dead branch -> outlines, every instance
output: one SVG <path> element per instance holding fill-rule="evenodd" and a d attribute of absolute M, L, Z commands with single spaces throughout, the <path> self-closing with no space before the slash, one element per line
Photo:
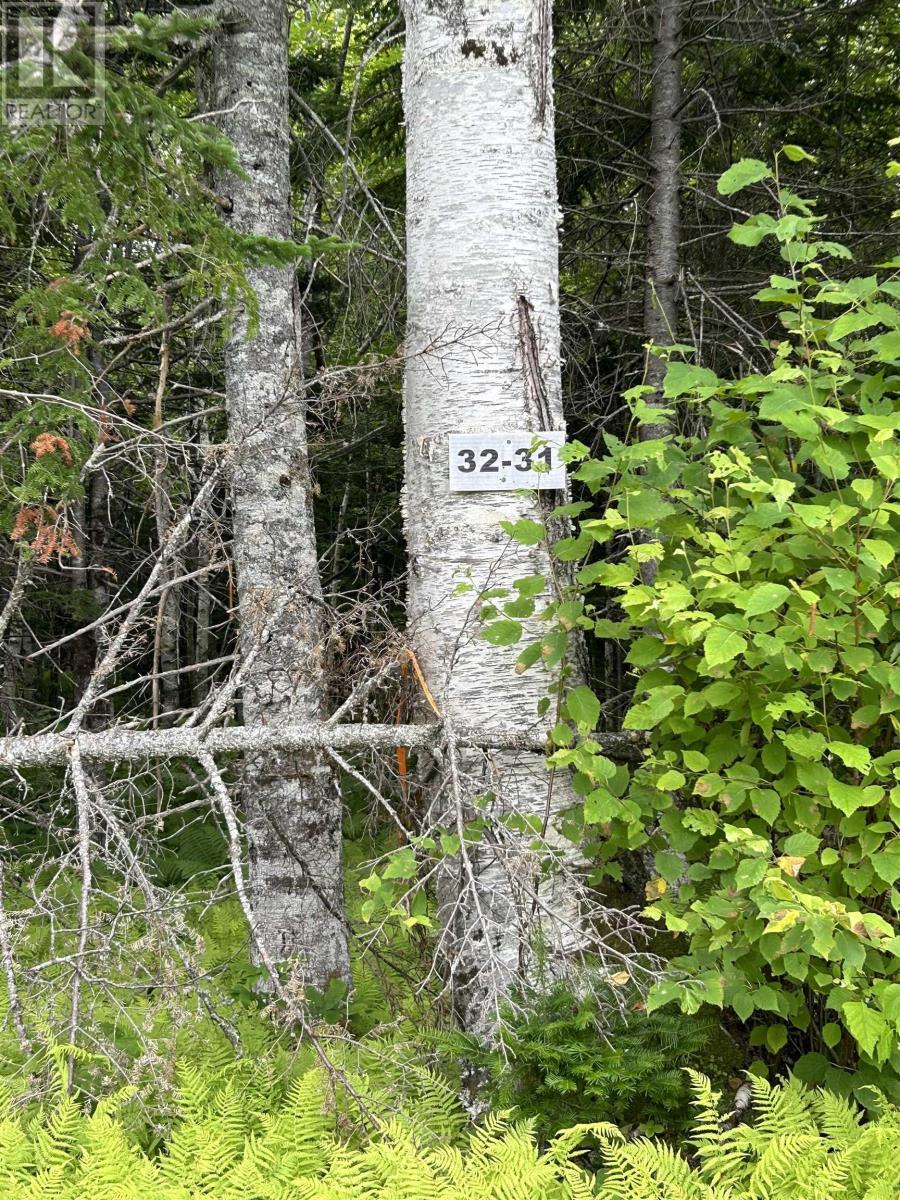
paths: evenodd
<path fill-rule="evenodd" d="M 232 726 L 207 730 L 183 727 L 141 731 L 116 726 L 103 731 L 9 736 L 0 739 L 0 765 L 11 768 L 65 763 L 72 743 L 77 740 L 83 758 L 102 763 L 120 763 L 152 758 L 199 758 L 201 753 L 257 753 L 269 750 L 367 750 L 390 749 L 402 746 L 412 749 L 436 749 L 447 745 L 447 732 L 443 723 L 412 725 L 350 724 L 333 726 L 321 721 L 273 726 Z M 454 727 L 456 745 L 493 749 L 546 750 L 546 733 L 542 726 L 522 729 L 494 729 Z M 602 733 L 593 735 L 607 755 L 628 760 L 640 758 L 644 738 L 638 733 Z"/>

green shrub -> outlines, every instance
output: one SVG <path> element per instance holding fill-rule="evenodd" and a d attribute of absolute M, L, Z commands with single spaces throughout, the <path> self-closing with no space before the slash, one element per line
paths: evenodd
<path fill-rule="evenodd" d="M 605 432 L 608 457 L 595 459 L 578 443 L 567 448 L 576 479 L 607 500 L 602 518 L 587 514 L 584 501 L 563 510 L 578 518 L 576 535 L 555 545 L 560 559 L 581 562 L 575 589 L 543 613 L 546 631 L 520 655 L 522 667 L 563 661 L 572 628 L 628 640 L 637 689 L 624 727 L 648 738 L 647 759 L 633 772 L 605 756 L 594 735 L 602 705 L 589 688 L 579 684 L 565 696 L 550 764 L 573 767 L 582 805 L 570 815 L 568 834 L 586 844 L 597 866 L 595 880 L 621 876 L 617 857 L 627 850 L 656 855 L 647 914 L 661 921 L 682 948 L 669 977 L 650 992 L 648 1008 L 674 1002 L 690 1013 L 706 1002 L 729 1007 L 744 1021 L 754 1020 L 753 1040 L 772 1055 L 804 1056 L 803 1076 L 838 1087 L 849 1066 L 900 1096 L 900 938 L 895 927 L 900 875 L 900 578 L 900 510 L 896 490 L 900 474 L 900 257 L 872 273 L 854 275 L 848 248 L 820 237 L 817 207 L 785 186 L 776 168 L 755 161 L 738 164 L 719 181 L 724 195 L 759 182 L 778 211 L 758 213 L 731 231 L 732 240 L 750 248 L 774 238 L 786 266 L 756 298 L 777 308 L 783 337 L 763 348 L 770 366 L 729 381 L 690 361 L 691 347 L 671 347 L 663 390 L 664 412 L 648 403 L 647 386 L 630 391 L 634 437 L 626 443 Z M 542 532 L 510 526 L 511 536 L 531 542 Z M 664 419 L 672 432 L 642 441 L 641 424 L 657 435 Z M 535 609 L 513 600 L 517 619 Z"/>
<path fill-rule="evenodd" d="M 692 1141 L 695 1164 L 667 1145 L 643 1140 L 608 1144 L 604 1151 L 606 1169 L 598 1200 L 896 1200 L 900 1186 L 900 1110 L 889 1106 L 879 1117 L 863 1123 L 858 1108 L 827 1091 L 809 1092 L 795 1079 L 782 1086 L 772 1086 L 758 1078 L 752 1078 L 754 1123 L 732 1125 L 719 1114 L 719 1096 L 702 1075 L 693 1076 L 699 1114 Z"/>

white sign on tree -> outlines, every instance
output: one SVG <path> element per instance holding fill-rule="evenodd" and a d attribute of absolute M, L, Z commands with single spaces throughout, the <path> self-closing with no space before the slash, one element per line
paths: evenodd
<path fill-rule="evenodd" d="M 566 487 L 565 468 L 558 455 L 565 440 L 565 432 L 560 430 L 534 432 L 529 431 L 503 430 L 489 433 L 454 433 L 449 435 L 449 485 L 451 491 L 515 490 L 519 489 L 560 490 Z"/>

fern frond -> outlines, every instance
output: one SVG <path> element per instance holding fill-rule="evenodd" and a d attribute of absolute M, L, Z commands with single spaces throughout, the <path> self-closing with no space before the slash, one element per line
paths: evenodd
<path fill-rule="evenodd" d="M 822 1131 L 837 1144 L 851 1145 L 861 1136 L 861 1113 L 858 1107 L 850 1101 L 824 1089 L 819 1089 L 811 1100 L 812 1108 Z"/>

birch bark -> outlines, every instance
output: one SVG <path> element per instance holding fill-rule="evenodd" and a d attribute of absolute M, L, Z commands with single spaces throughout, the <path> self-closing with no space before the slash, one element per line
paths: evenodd
<path fill-rule="evenodd" d="M 542 515 L 539 494 L 449 492 L 448 436 L 451 432 L 562 428 L 558 283 L 558 218 L 551 76 L 550 0 L 405 0 L 407 39 L 404 86 L 407 139 L 408 354 L 405 383 L 406 461 L 405 515 L 410 565 L 408 619 L 416 655 L 449 725 L 534 728 L 548 680 L 540 670 L 515 674 L 516 648 L 494 648 L 480 638 L 473 593 L 456 594 L 460 581 L 480 589 L 509 586 L 522 576 L 553 573 L 548 548 L 511 543 L 498 522 Z M 488 796 L 484 813 L 493 820 L 483 842 L 446 870 L 438 892 L 448 970 L 456 1010 L 465 1028 L 484 1034 L 496 1025 L 500 1003 L 519 982 L 535 983 L 539 973 L 536 947 L 538 925 L 546 964 L 556 962 L 581 941 L 573 901 L 551 880 L 538 886 L 539 864 L 526 839 L 509 833 L 502 819 L 515 810 L 552 826 L 554 814 L 574 801 L 567 779 L 550 780 L 540 753 L 453 749 L 450 738 L 453 821 L 474 815 L 476 798 Z M 537 361 L 537 381 L 528 360 Z"/>
<path fill-rule="evenodd" d="M 265 726 L 321 719 L 325 692 L 325 629 L 312 510 L 299 339 L 294 314 L 294 269 L 271 266 L 248 271 L 259 305 L 258 331 L 248 340 L 248 314 L 239 317 L 226 348 L 226 391 L 230 442 L 238 447 L 232 489 L 234 548 L 242 647 L 246 651 L 273 606 L 285 605 L 245 679 L 242 698 L 245 724 Z M 344 915 L 341 831 L 342 803 L 333 773 L 321 755 L 270 750 L 246 757 L 242 785 L 250 866 L 250 893 L 258 938 L 274 961 L 297 958 L 305 981 L 321 989 L 332 976 L 350 982 Z M 285 239 L 291 236 L 287 51 L 288 21 L 285 0 L 257 0 L 251 5 L 232 5 L 213 53 L 213 107 L 223 130 L 232 140 L 248 179 L 231 176 L 222 183 L 232 202 L 231 220 L 240 232 Z"/>

